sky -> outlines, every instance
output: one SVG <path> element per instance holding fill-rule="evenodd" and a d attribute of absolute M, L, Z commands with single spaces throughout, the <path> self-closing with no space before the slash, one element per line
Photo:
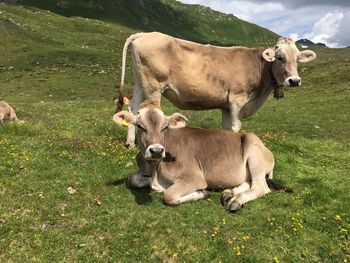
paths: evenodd
<path fill-rule="evenodd" d="M 275 32 L 283 36 L 298 39 L 306 38 L 316 43 L 321 42 L 330 47 L 345 47 L 350 46 L 350 0 L 269 0 L 265 1 L 261 0 L 178 0 L 181 2 L 189 4 L 199 4 L 224 13 L 232 14 L 241 19 L 251 22 Z"/>

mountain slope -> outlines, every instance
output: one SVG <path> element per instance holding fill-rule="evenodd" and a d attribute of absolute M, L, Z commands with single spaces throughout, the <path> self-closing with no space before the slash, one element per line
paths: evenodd
<path fill-rule="evenodd" d="M 253 46 L 260 45 L 273 45 L 278 35 L 266 29 L 239 19 L 232 15 L 228 15 L 197 5 L 189 5 L 183 4 L 174 0 L 156 0 L 152 1 L 138 0 L 102 0 L 98 1 L 94 0 L 87 1 L 81 0 L 18 0 L 17 2 L 27 6 L 31 6 L 51 11 L 68 17 L 75 16 L 90 18 L 128 27 L 135 30 L 150 31 L 158 31 L 183 38 L 205 43 L 211 42 L 226 45 L 232 44 Z"/>

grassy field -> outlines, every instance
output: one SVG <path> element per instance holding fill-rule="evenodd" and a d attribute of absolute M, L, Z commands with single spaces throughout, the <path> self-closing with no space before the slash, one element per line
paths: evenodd
<path fill-rule="evenodd" d="M 285 98 L 277 101 L 271 97 L 256 114 L 243 122 L 243 130 L 257 133 L 272 151 L 276 160 L 275 179 L 295 189 L 295 193 L 289 194 L 275 191 L 246 205 L 242 210 L 235 214 L 225 212 L 219 201 L 220 193 L 214 191 L 208 200 L 171 207 L 163 205 L 161 194 L 146 191 L 131 191 L 125 187 L 125 178 L 137 169 L 133 159 L 138 151 L 124 148 L 126 131 L 115 126 L 111 119 L 114 112 L 113 98 L 116 94 L 115 83 L 119 80 L 121 48 L 126 37 L 134 31 L 124 26 L 113 25 L 96 20 L 73 17 L 69 18 L 36 9 L 0 4 L 0 96 L 13 106 L 23 123 L 9 123 L 0 127 L 0 262 L 350 262 L 350 210 L 349 206 L 350 136 L 350 49 L 315 49 L 319 59 L 311 63 L 299 65 L 304 84 L 300 88 L 286 89 Z M 181 111 L 163 100 L 163 108 L 166 113 L 180 112 L 189 118 L 189 126 L 220 128 L 220 111 Z M 130 93 L 132 86 L 131 70 L 128 66 L 127 87 Z"/>

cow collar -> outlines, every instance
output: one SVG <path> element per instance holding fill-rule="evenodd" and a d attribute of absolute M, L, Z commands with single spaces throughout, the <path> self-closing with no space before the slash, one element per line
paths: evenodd
<path fill-rule="evenodd" d="M 274 98 L 279 99 L 284 97 L 284 93 L 283 86 L 281 85 L 277 85 L 277 83 L 275 84 L 273 84 L 274 92 Z"/>
<path fill-rule="evenodd" d="M 272 69 L 272 65 L 271 63 L 270 72 L 270 73 L 272 77 L 272 84 L 274 91 L 274 98 L 278 99 L 277 100 L 284 97 L 284 94 L 283 85 L 279 85 L 273 73 Z"/>

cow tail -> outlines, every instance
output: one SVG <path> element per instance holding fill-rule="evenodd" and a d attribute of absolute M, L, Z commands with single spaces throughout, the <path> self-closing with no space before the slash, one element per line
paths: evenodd
<path fill-rule="evenodd" d="M 119 90 L 119 95 L 117 99 L 115 100 L 116 106 L 116 112 L 118 112 L 122 110 L 124 103 L 124 96 L 123 91 L 124 87 L 125 75 L 126 59 L 128 46 L 135 40 L 138 38 L 142 37 L 143 33 L 138 33 L 131 35 L 126 41 L 123 48 L 122 61 L 122 68 L 120 85 Z"/>
<path fill-rule="evenodd" d="M 283 191 L 291 193 L 295 192 L 294 191 L 294 189 L 288 187 L 280 184 L 276 182 L 269 178 L 266 178 L 266 181 L 269 188 L 272 189 L 276 190 Z"/>

